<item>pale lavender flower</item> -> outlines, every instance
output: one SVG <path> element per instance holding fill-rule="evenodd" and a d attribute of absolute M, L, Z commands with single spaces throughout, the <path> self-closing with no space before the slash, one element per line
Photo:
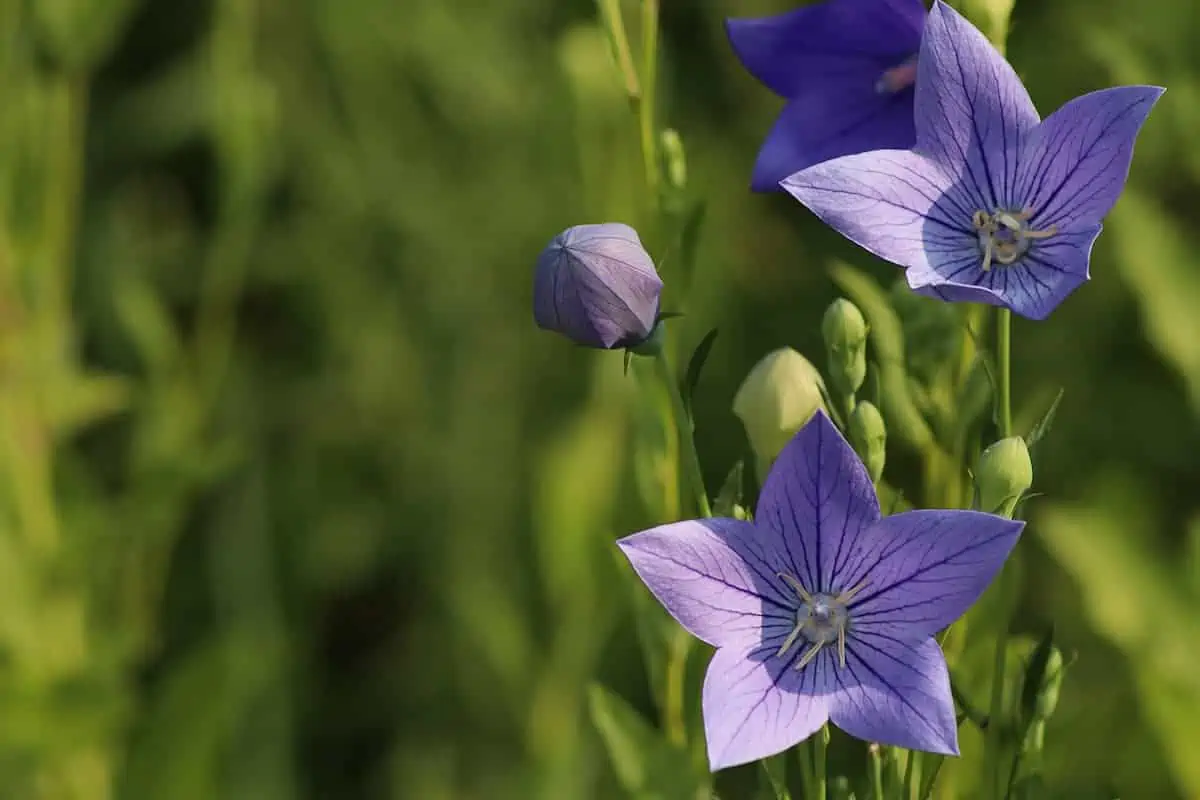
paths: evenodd
<path fill-rule="evenodd" d="M 1043 319 L 1089 276 L 1090 251 L 1128 176 L 1135 138 L 1163 89 L 1151 85 L 1108 88 L 1075 98 L 1042 122 L 1015 71 L 978 30 L 956 12 L 937 0 L 926 21 L 918 61 L 915 106 L 916 142 L 912 149 L 881 150 L 842 157 L 806 169 L 785 179 L 782 186 L 835 229 L 874 254 L 906 268 L 907 284 L 919 293 L 950 301 L 973 301 L 1006 307 L 1028 318 Z"/>
<path fill-rule="evenodd" d="M 533 307 L 535 320 L 539 327 L 557 332 L 584 346 L 605 349 L 632 347 L 644 341 L 652 332 L 657 320 L 662 282 L 636 231 L 628 225 L 617 223 L 575 225 L 556 236 L 538 257 L 534 279 Z"/>
<path fill-rule="evenodd" d="M 915 141 L 913 118 L 913 84 L 925 6 L 921 0 L 827 0 L 772 17 L 726 20 L 726 28 L 732 47 L 745 68 L 765 86 L 788 101 L 758 154 L 750 187 L 756 191 L 777 191 L 782 179 L 813 164 L 838 156 L 883 148 L 907 148 Z"/>
<path fill-rule="evenodd" d="M 1024 524 L 973 511 L 921 510 L 882 518 L 873 486 L 861 462 L 825 414 L 819 411 L 783 451 L 765 481 L 753 522 L 716 518 L 666 524 L 617 542 L 647 587 L 686 630 L 716 648 L 703 687 L 702 705 L 710 765 L 714 770 L 753 761 L 781 752 L 810 736 L 828 721 L 859 739 L 946 754 L 958 754 L 957 729 L 945 659 L 933 635 L 960 617 L 984 590 L 1005 561 Z"/>

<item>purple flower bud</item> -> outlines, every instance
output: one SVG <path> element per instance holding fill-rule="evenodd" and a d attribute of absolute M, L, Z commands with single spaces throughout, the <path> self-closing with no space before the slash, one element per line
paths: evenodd
<path fill-rule="evenodd" d="M 614 349 L 632 346 L 646 339 L 655 327 L 662 284 L 649 254 L 645 251 L 635 230 L 622 223 L 576 225 L 557 235 L 538 258 L 534 282 L 534 318 L 539 327 L 561 333 L 576 343 L 593 348 Z"/>

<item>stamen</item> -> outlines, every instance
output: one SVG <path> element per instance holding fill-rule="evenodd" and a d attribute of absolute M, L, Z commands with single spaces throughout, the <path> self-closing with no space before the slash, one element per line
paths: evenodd
<path fill-rule="evenodd" d="M 1017 211 L 998 210 L 990 214 L 982 210 L 976 210 L 972 215 L 972 225 L 976 230 L 982 254 L 981 270 L 986 273 L 990 270 L 994 262 L 1004 265 L 1011 265 L 1021 258 L 1029 249 L 1032 242 L 1049 238 L 1057 234 L 1057 226 L 1053 225 L 1043 230 L 1037 230 L 1027 227 L 1027 223 L 1034 215 L 1033 209 L 1027 207 Z"/>
<path fill-rule="evenodd" d="M 783 656 L 793 645 L 801 633 L 804 626 L 804 622 L 798 621 L 780 648 L 777 652 L 777 657 Z"/>
<path fill-rule="evenodd" d="M 846 604 L 864 588 L 867 586 L 868 581 L 865 579 L 852 588 L 836 596 L 835 600 L 839 603 Z"/>
<path fill-rule="evenodd" d="M 824 642 L 814 642 L 804 654 L 800 660 L 795 666 L 796 671 L 801 670 L 816 657 L 823 646 Z"/>
<path fill-rule="evenodd" d="M 805 603 L 811 606 L 815 603 L 812 597 L 803 587 L 796 578 L 789 574 L 780 572 L 776 574 L 788 584 Z"/>
<path fill-rule="evenodd" d="M 845 668 L 846 664 L 845 651 L 846 637 L 845 628 L 843 627 L 838 630 L 838 650 L 839 664 L 840 668 Z"/>

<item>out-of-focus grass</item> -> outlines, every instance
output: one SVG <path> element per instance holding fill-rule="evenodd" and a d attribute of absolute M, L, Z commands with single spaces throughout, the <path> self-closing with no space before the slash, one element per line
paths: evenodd
<path fill-rule="evenodd" d="M 614 797 L 617 779 L 587 714 L 587 686 L 599 679 L 656 719 L 629 607 L 636 591 L 609 546 L 618 535 L 671 517 L 669 450 L 633 459 L 630 437 L 671 438 L 639 405 L 641 375 L 622 376 L 619 356 L 584 352 L 532 327 L 528 285 L 535 252 L 565 225 L 611 219 L 643 223 L 636 134 L 588 0 L 454 4 L 429 0 L 4 1 L 0 3 L 0 578 L 0 795 L 17 798 Z M 1116 82 L 1148 81 L 1169 86 L 1138 147 L 1131 186 L 1095 252 L 1094 279 L 1046 323 L 1016 325 L 1017 398 L 1066 387 L 1065 403 L 1041 457 L 1031 536 L 1023 632 L 1054 620 L 1065 648 L 1079 653 L 1047 735 L 1049 780 L 1057 796 L 1195 796 L 1196 698 L 1179 667 L 1200 659 L 1185 604 L 1196 582 L 1168 564 L 1188 557 L 1195 573 L 1197 457 L 1195 280 L 1197 31 L 1189 0 L 1157 0 L 1132 10 L 1118 0 L 1019 1 L 1009 51 L 1043 111 L 1075 94 Z M 772 13 L 787 3 L 664 4 L 662 116 L 686 141 L 691 193 L 710 202 L 696 272 L 686 297 L 668 285 L 666 301 L 689 312 L 672 330 L 683 354 L 714 324 L 722 329 L 696 399 L 697 426 L 709 485 L 715 487 L 745 445 L 729 404 L 741 376 L 765 351 L 788 343 L 820 362 L 818 314 L 835 293 L 824 272 L 832 257 L 892 277 L 784 197 L 753 196 L 745 189 L 753 155 L 779 104 L 737 67 L 722 36 L 721 15 Z"/>

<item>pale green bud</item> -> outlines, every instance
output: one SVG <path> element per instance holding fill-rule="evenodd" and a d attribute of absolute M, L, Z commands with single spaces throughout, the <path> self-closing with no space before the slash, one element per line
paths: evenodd
<path fill-rule="evenodd" d="M 860 310 L 848 300 L 840 298 L 829 306 L 822 319 L 822 332 L 827 351 L 830 382 L 838 393 L 847 397 L 852 396 L 861 387 L 866 375 L 866 346 L 868 327 Z"/>
<path fill-rule="evenodd" d="M 660 139 L 662 157 L 666 182 L 671 188 L 678 190 L 685 188 L 687 180 L 687 168 L 686 157 L 683 142 L 678 132 L 673 129 L 666 129 L 661 132 Z"/>
<path fill-rule="evenodd" d="M 824 408 L 821 392 L 824 384 L 819 372 L 806 358 L 792 348 L 786 347 L 771 352 L 755 365 L 739 387 L 733 402 L 733 411 L 741 419 L 754 452 L 758 456 L 760 481 L 765 475 L 765 470 L 800 428 L 809 421 L 816 411 Z"/>
<path fill-rule="evenodd" d="M 869 401 L 859 401 L 851 414 L 848 425 L 849 434 L 852 444 L 864 462 L 873 483 L 878 483 L 882 474 L 886 459 L 886 428 L 879 410 Z"/>
<path fill-rule="evenodd" d="M 975 473 L 975 480 L 981 510 L 1011 518 L 1020 497 L 1031 487 L 1033 479 L 1033 469 L 1027 445 L 1022 437 L 1010 437 L 992 444 L 980 455 Z"/>
<path fill-rule="evenodd" d="M 1014 0 L 964 0 L 959 10 L 1003 53 L 1007 36 Z"/>

